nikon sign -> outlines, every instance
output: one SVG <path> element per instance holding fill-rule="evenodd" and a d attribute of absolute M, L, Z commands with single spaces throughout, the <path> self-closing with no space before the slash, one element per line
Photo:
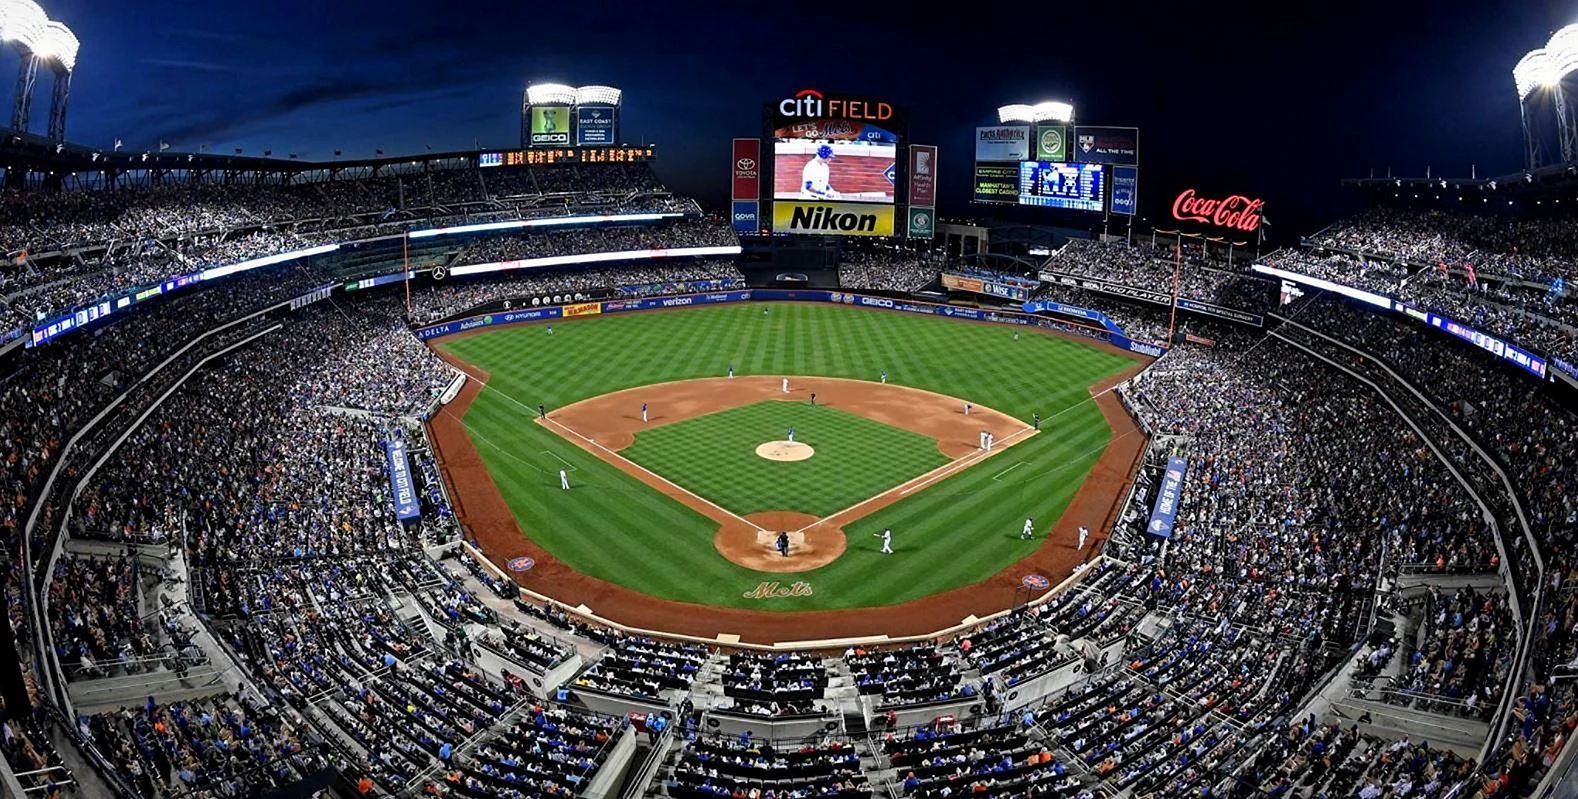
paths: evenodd
<path fill-rule="evenodd" d="M 895 229 L 893 206 L 849 203 L 803 202 L 780 201 L 773 204 L 773 232 L 783 234 L 840 235 L 892 237 Z"/>

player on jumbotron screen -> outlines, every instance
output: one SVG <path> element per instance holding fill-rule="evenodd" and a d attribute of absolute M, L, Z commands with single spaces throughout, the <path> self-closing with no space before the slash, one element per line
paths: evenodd
<path fill-rule="evenodd" d="M 817 148 L 815 156 L 807 162 L 802 171 L 801 199 L 837 199 L 840 195 L 829 183 L 830 167 L 829 160 L 836 157 L 831 146 L 824 143 Z"/>

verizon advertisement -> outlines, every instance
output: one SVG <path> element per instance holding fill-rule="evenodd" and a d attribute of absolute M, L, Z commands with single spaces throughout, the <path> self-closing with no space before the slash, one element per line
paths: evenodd
<path fill-rule="evenodd" d="M 936 205 L 936 176 L 938 148 L 933 145 L 911 145 L 909 150 L 910 154 L 910 166 L 909 205 L 931 208 Z"/>
<path fill-rule="evenodd" d="M 760 195 L 761 145 L 759 138 L 734 138 L 733 143 L 732 178 L 732 199 L 736 201 L 757 201 Z"/>

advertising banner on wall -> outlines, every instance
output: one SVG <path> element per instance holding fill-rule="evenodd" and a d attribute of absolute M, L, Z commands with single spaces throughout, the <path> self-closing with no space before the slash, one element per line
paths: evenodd
<path fill-rule="evenodd" d="M 995 126 L 977 127 L 976 132 L 975 161 L 1020 161 L 1029 159 L 1030 151 L 1030 126 L 1017 125 L 1015 126 Z"/>
<path fill-rule="evenodd" d="M 1112 213 L 1135 216 L 1137 207 L 1137 182 L 1138 168 L 1130 166 L 1113 166 L 1112 170 L 1111 199 L 1110 209 Z"/>
<path fill-rule="evenodd" d="M 732 205 L 732 227 L 737 234 L 748 235 L 754 235 L 760 232 L 759 203 L 755 200 L 742 201 L 737 199 Z"/>
<path fill-rule="evenodd" d="M 1129 127 L 1076 126 L 1074 135 L 1073 160 L 1085 163 L 1113 164 L 1134 166 L 1138 164 L 1138 129 Z"/>
<path fill-rule="evenodd" d="M 570 141 L 570 107 L 532 107 L 530 117 L 530 146 L 568 145 Z"/>
<path fill-rule="evenodd" d="M 732 175 L 732 199 L 738 201 L 748 200 L 757 201 L 760 195 L 761 143 L 759 138 L 735 138 L 733 142 Z"/>
<path fill-rule="evenodd" d="M 420 516 L 420 511 L 409 463 L 405 441 L 392 438 L 384 442 L 387 458 L 392 497 L 397 518 L 403 521 L 409 521 Z"/>
<path fill-rule="evenodd" d="M 895 228 L 893 206 L 854 203 L 777 201 L 773 205 L 773 233 L 785 234 L 880 236 L 893 236 Z"/>
<path fill-rule="evenodd" d="M 616 144 L 617 135 L 615 121 L 615 109 L 611 106 L 577 106 L 576 111 L 576 142 L 578 146 L 600 146 Z"/>
<path fill-rule="evenodd" d="M 1020 172 L 1019 162 L 983 163 L 977 162 L 974 167 L 973 198 L 975 202 L 1013 204 L 1018 203 Z"/>
<path fill-rule="evenodd" d="M 1171 539 L 1179 504 L 1184 478 L 1187 468 L 1187 461 L 1183 458 L 1174 456 L 1169 459 L 1146 530 L 1150 535 Z"/>
<path fill-rule="evenodd" d="M 913 239 L 932 239 L 935 235 L 935 218 L 934 209 L 930 208 L 911 206 L 908 215 L 907 237 Z"/>
<path fill-rule="evenodd" d="M 1036 127 L 1035 148 L 1035 155 L 1033 160 L 1056 162 L 1068 161 L 1067 142 L 1067 128 L 1063 125 L 1042 124 Z"/>
<path fill-rule="evenodd" d="M 910 146 L 910 166 L 909 205 L 930 208 L 936 206 L 937 146 L 916 144 Z"/>

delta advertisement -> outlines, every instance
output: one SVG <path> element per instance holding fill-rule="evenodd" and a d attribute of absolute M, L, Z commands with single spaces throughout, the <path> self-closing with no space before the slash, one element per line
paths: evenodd
<path fill-rule="evenodd" d="M 569 145 L 570 141 L 570 107 L 532 107 L 530 115 L 530 125 L 529 142 L 531 146 Z"/>
<path fill-rule="evenodd" d="M 1166 539 L 1171 539 L 1177 514 L 1184 477 L 1187 469 L 1187 459 L 1174 456 L 1169 458 L 1166 470 L 1151 514 L 1147 526 L 1147 533 Z"/>
<path fill-rule="evenodd" d="M 578 146 L 600 146 L 616 144 L 615 109 L 610 106 L 578 106 L 576 110 L 576 142 Z"/>
<path fill-rule="evenodd" d="M 975 144 L 975 160 L 980 162 L 999 161 L 1019 161 L 1030 160 L 1031 127 L 1022 125 L 977 126 Z"/>
<path fill-rule="evenodd" d="M 773 205 L 773 232 L 780 234 L 837 235 L 891 237 L 895 229 L 895 215 L 893 206 L 852 203 L 776 201 Z"/>
<path fill-rule="evenodd" d="M 409 521 L 420 517 L 420 511 L 408 460 L 405 442 L 397 439 L 391 439 L 384 442 L 388 461 L 393 503 L 397 517 L 402 521 Z"/>
<path fill-rule="evenodd" d="M 1110 127 L 1076 126 L 1074 138 L 1073 160 L 1084 163 L 1093 163 L 1138 166 L 1138 129 L 1130 127 Z"/>
<path fill-rule="evenodd" d="M 1112 213 L 1133 216 L 1137 214 L 1137 182 L 1138 168 L 1131 166 L 1114 166 L 1111 171 L 1112 176 L 1110 209 Z"/>

